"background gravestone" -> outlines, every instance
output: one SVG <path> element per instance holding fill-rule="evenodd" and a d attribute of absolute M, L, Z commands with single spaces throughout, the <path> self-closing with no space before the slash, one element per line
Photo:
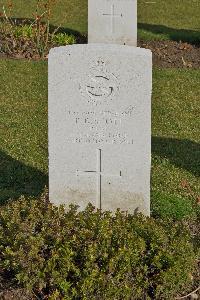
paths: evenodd
<path fill-rule="evenodd" d="M 131 212 L 140 211 L 146 214 L 150 213 L 150 167 L 151 145 L 151 99 L 152 75 L 151 54 L 150 50 L 127 46 L 94 44 L 92 45 L 77 45 L 55 48 L 50 51 L 49 58 L 49 184 L 50 200 L 56 204 L 67 203 L 77 203 L 83 210 L 90 201 L 95 206 L 107 210 L 115 210 L 119 208 Z"/>
<path fill-rule="evenodd" d="M 104 43 L 128 45 L 137 46 L 137 0 L 88 0 L 88 43 Z"/>

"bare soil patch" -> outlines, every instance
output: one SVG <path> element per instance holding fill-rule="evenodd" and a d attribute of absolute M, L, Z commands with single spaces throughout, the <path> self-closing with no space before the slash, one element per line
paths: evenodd
<path fill-rule="evenodd" d="M 144 48 L 150 49 L 152 51 L 153 55 L 153 65 L 162 68 L 193 68 L 197 69 L 200 68 L 200 45 L 194 45 L 186 43 L 166 40 L 168 41 L 145 41 L 139 40 L 138 42 L 138 46 Z"/>
<path fill-rule="evenodd" d="M 153 54 L 153 65 L 160 68 L 189 68 L 200 69 L 200 45 L 194 45 L 187 43 L 179 42 L 168 40 L 159 41 L 159 40 L 146 41 L 142 40 L 138 40 L 138 47 L 146 48 L 151 50 Z M 0 36 L 0 59 L 6 58 L 23 59 L 35 60 L 39 60 L 40 58 L 36 51 L 34 43 L 30 39 L 29 41 L 21 39 L 17 42 L 8 37 L 4 37 L 1 33 Z M 87 43 L 87 36 L 77 36 L 77 43 Z M 50 44 L 49 44 L 49 48 L 59 46 Z"/>

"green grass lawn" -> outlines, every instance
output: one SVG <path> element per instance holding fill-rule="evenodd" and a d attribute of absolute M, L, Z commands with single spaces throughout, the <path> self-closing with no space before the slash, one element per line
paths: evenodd
<path fill-rule="evenodd" d="M 155 210 L 160 214 L 159 208 L 172 210 L 178 204 L 181 209 L 191 204 L 190 200 L 200 194 L 199 176 L 200 172 L 200 134 L 199 103 L 200 71 L 196 70 L 155 69 L 153 75 L 152 123 L 152 203 Z M 0 202 L 4 201 L 10 197 L 17 197 L 21 194 L 34 195 L 38 194 L 48 182 L 47 112 L 47 62 L 33 62 L 0 59 Z M 190 185 L 190 191 L 183 186 L 186 181 Z"/>
<path fill-rule="evenodd" d="M 199 22 L 200 2 L 199 0 L 158 0 L 152 1 L 142 0 L 138 0 L 138 34 L 140 38 L 149 39 L 163 39 L 180 40 L 192 42 L 200 42 L 200 26 Z M 52 24 L 56 26 L 60 26 L 65 28 L 83 33 L 87 33 L 87 4 L 88 0 L 58 0 L 58 4 L 54 8 L 54 14 L 52 20 Z M 13 16 L 20 18 L 33 18 L 33 14 L 35 11 L 35 6 L 36 0 L 26 1 L 28 0 L 14 0 Z M 8 0 L 0 0 L 0 8 L 4 3 Z"/>
<path fill-rule="evenodd" d="M 167 39 L 179 41 L 180 40 L 188 42 L 193 42 L 200 43 L 200 25 L 199 20 L 200 4 L 200 0 L 154 0 L 156 1 L 138 0 L 138 27 L 139 37 L 146 39 Z"/>
<path fill-rule="evenodd" d="M 152 192 L 152 204 L 157 213 L 163 216 L 165 214 L 177 215 L 177 213 L 184 214 L 184 210 L 189 212 L 191 210 L 190 203 L 185 199 L 191 199 L 195 200 L 200 194 L 200 117 L 200 108 L 199 104 L 200 100 L 199 92 L 200 78 L 200 70 L 161 69 L 163 70 L 154 70 L 152 108 L 152 182 L 151 186 Z"/>
<path fill-rule="evenodd" d="M 34 195 L 40 192 L 48 181 L 47 176 L 48 161 L 47 132 L 47 64 L 43 62 L 36 63 L 32 62 L 1 60 L 0 63 L 0 151 L 0 201 L 12 197 L 16 197 L 23 193 L 30 195 Z"/>

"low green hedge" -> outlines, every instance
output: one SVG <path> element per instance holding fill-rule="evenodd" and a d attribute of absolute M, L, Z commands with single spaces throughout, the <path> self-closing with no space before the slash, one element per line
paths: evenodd
<path fill-rule="evenodd" d="M 40 299 L 85 299 L 117 300 L 136 299 L 172 299 L 180 292 L 183 287 L 190 287 L 192 279 L 191 275 L 195 266 L 195 256 L 189 235 L 180 223 L 173 223 L 146 218 L 141 215 L 134 216 L 118 211 L 113 215 L 109 212 L 96 211 L 90 204 L 84 212 L 77 212 L 77 208 L 72 206 L 66 211 L 62 206 L 58 208 L 46 202 L 44 197 L 38 200 L 22 198 L 1 208 L 0 215 L 0 268 L 2 274 L 9 274 L 11 279 L 15 278 L 19 285 L 33 292 Z"/>

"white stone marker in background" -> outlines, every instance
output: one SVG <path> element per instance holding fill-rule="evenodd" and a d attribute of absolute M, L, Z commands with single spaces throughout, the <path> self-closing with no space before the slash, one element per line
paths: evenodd
<path fill-rule="evenodd" d="M 55 48 L 50 51 L 49 58 L 49 183 L 50 201 L 56 204 L 66 203 L 64 204 L 77 203 L 83 210 L 89 202 L 100 209 L 115 211 L 118 207 L 131 213 L 140 211 L 149 216 L 150 210 L 150 166 L 151 144 L 151 112 L 152 62 L 151 51 L 129 46 L 90 44 L 88 45 L 77 45 Z"/>
<path fill-rule="evenodd" d="M 117 44 L 137 46 L 137 0 L 88 0 L 88 43 L 102 43 Z"/>

